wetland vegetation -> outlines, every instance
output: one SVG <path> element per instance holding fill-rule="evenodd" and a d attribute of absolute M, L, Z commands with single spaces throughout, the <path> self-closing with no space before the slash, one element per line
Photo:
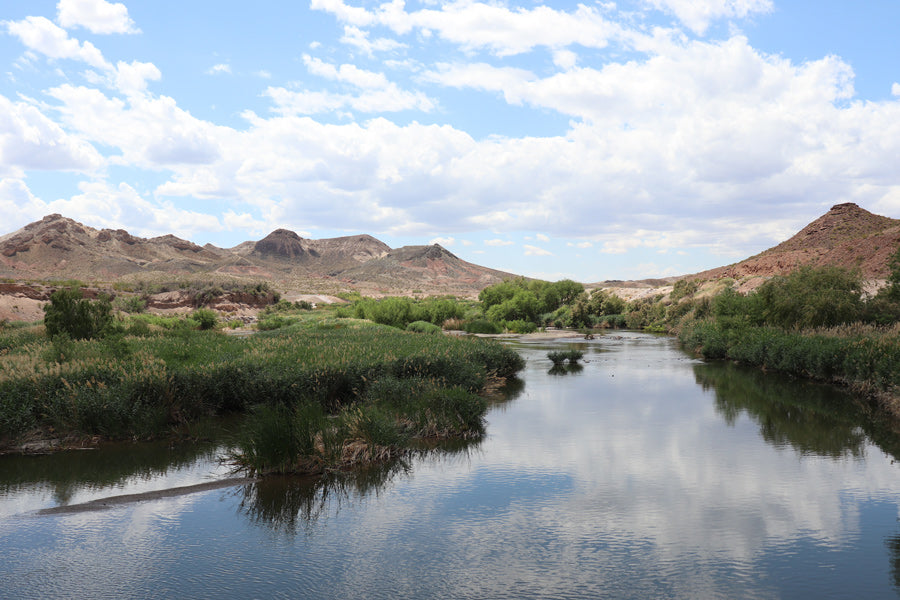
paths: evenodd
<path fill-rule="evenodd" d="M 319 315 L 245 338 L 228 335 L 204 322 L 206 313 L 185 318 L 133 315 L 121 320 L 107 319 L 106 309 L 93 335 L 71 335 L 63 329 L 50 336 L 45 325 L 5 325 L 0 333 L 0 433 L 7 446 L 29 436 L 102 437 L 106 439 L 141 439 L 165 435 L 208 416 L 252 412 L 247 436 L 242 439 L 235 460 L 253 472 L 326 469 L 402 454 L 412 438 L 474 436 L 483 431 L 484 400 L 478 394 L 490 381 L 513 376 L 522 366 L 522 359 L 513 351 L 493 341 L 418 334 L 359 320 L 339 320 Z M 63 295 L 64 302 L 48 309 L 48 315 L 65 308 L 76 318 L 84 313 L 94 323 L 95 311 L 77 309 L 81 302 L 90 307 L 100 304 Z M 417 403 L 403 400 L 415 396 Z"/>

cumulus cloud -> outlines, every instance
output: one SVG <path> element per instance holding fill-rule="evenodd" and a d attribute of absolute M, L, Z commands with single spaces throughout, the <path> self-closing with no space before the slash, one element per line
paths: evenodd
<path fill-rule="evenodd" d="M 94 45 L 87 41 L 81 43 L 77 40 L 69 37 L 67 32 L 45 17 L 35 16 L 30 16 L 20 21 L 8 21 L 4 23 L 8 32 L 12 35 L 18 37 L 27 48 L 53 59 L 65 59 L 78 60 L 97 68 L 107 70 L 112 67 L 106 62 L 101 53 Z"/>
<path fill-rule="evenodd" d="M 356 27 L 349 25 L 344 25 L 344 35 L 340 39 L 341 42 L 355 47 L 371 57 L 377 52 L 386 52 L 408 47 L 407 45 L 389 38 L 378 38 L 370 40 L 368 32 Z"/>
<path fill-rule="evenodd" d="M 34 195 L 22 179 L 0 177 L 0 211 L 4 216 L 4 221 L 7 227 L 18 222 L 23 224 L 37 220 L 48 213 L 46 204 Z M 0 234 L 10 233 L 4 229 Z"/>
<path fill-rule="evenodd" d="M 174 99 L 167 97 L 132 96 L 126 101 L 108 96 L 96 89 L 66 84 L 47 91 L 61 103 L 56 109 L 65 125 L 90 141 L 121 149 L 121 157 L 113 157 L 111 161 L 135 166 L 150 167 L 165 165 L 194 165 L 210 163 L 220 157 L 219 149 L 220 135 L 227 134 L 227 130 L 197 119 L 178 107 Z"/>
<path fill-rule="evenodd" d="M 57 20 L 61 26 L 66 28 L 83 27 L 96 34 L 126 33 L 131 34 L 140 32 L 128 14 L 127 7 L 120 3 L 111 3 L 104 0 L 60 0 L 57 6 Z"/>
<path fill-rule="evenodd" d="M 526 256 L 552 256 L 553 253 L 545 249 L 531 245 L 526 244 L 524 247 Z"/>
<path fill-rule="evenodd" d="M 699 34 L 704 34 L 712 21 L 724 18 L 743 18 L 753 13 L 768 13 L 774 8 L 771 0 L 645 0 L 649 5 L 674 15 L 690 29 Z"/>
<path fill-rule="evenodd" d="M 313 0 L 310 7 L 331 13 L 341 22 L 358 28 L 377 26 L 387 27 L 400 36 L 415 30 L 435 34 L 468 50 L 486 50 L 501 57 L 525 53 L 537 47 L 562 48 L 573 45 L 594 48 L 605 48 L 611 39 L 622 35 L 622 29 L 618 24 L 605 18 L 600 10 L 581 4 L 572 12 L 558 11 L 546 6 L 538 6 L 530 10 L 522 8 L 511 9 L 503 5 L 462 0 L 441 5 L 440 9 L 427 8 L 407 13 L 403 2 L 385 3 L 370 11 L 364 8 L 349 6 L 341 0 Z"/>
<path fill-rule="evenodd" d="M 23 102 L 13 102 L 0 94 L 0 176 L 13 174 L 17 171 L 29 169 L 44 170 L 77 170 L 86 171 L 99 168 L 103 163 L 103 158 L 92 145 L 85 140 L 67 133 L 55 122 L 49 118 L 36 106 Z"/>
<path fill-rule="evenodd" d="M 127 228 L 131 232 L 144 237 L 149 237 L 171 233 L 184 237 L 191 237 L 198 231 L 217 231 L 222 229 L 219 219 L 211 215 L 180 209 L 170 204 L 161 204 L 145 199 L 132 187 L 125 183 L 111 185 L 105 181 L 81 182 L 78 186 L 80 193 L 68 199 L 59 199 L 48 204 L 48 210 L 60 213 L 77 220 L 90 223 L 95 227 L 118 228 Z"/>
<path fill-rule="evenodd" d="M 428 243 L 429 245 L 438 244 L 445 247 L 451 247 L 455 245 L 456 241 L 455 237 L 437 237 L 432 239 Z"/>

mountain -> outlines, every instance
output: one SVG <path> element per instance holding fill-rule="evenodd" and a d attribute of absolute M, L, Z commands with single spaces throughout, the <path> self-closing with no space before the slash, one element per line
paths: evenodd
<path fill-rule="evenodd" d="M 852 203 L 834 205 L 827 213 L 809 224 L 791 238 L 757 255 L 735 264 L 706 271 L 689 277 L 703 279 L 763 277 L 789 273 L 804 265 L 817 266 L 837 266 L 850 269 L 858 269 L 865 279 L 885 279 L 889 273 L 888 263 L 891 255 L 900 247 L 900 219 L 894 219 L 874 214 Z"/>
<path fill-rule="evenodd" d="M 75 279 L 111 282 L 119 280 L 220 277 L 271 282 L 286 291 L 301 291 L 305 293 L 331 293 L 353 289 L 366 293 L 448 293 L 473 296 L 484 287 L 514 275 L 465 262 L 439 246 L 413 246 L 392 250 L 388 245 L 369 235 L 358 235 L 316 240 L 303 238 L 288 229 L 277 229 L 261 240 L 244 242 L 230 249 L 219 248 L 210 244 L 203 246 L 169 235 L 147 239 L 134 236 L 124 230 L 94 229 L 55 213 L 0 238 L 0 277 L 15 279 Z"/>
<path fill-rule="evenodd" d="M 223 255 L 172 235 L 146 239 L 133 236 L 124 230 L 94 229 L 54 213 L 17 231 L 0 238 L 0 275 L 17 278 L 45 278 L 50 277 L 100 279 L 114 279 L 127 274 L 152 269 L 169 272 L 197 272 L 223 259 Z"/>

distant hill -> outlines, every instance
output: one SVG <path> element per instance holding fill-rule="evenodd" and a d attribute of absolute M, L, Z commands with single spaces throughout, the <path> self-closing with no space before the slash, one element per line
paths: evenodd
<path fill-rule="evenodd" d="M 323 292 L 356 289 L 364 293 L 443 293 L 474 296 L 484 287 L 514 275 L 465 262 L 440 246 L 414 246 L 394 249 L 368 234 L 316 240 L 306 239 L 289 230 L 277 229 L 259 241 L 247 241 L 227 250 L 208 244 L 204 246 L 170 235 L 147 239 L 134 236 L 123 230 L 95 229 L 55 213 L 0 238 L 0 277 L 16 279 L 75 279 L 111 282 L 141 278 L 218 277 L 270 281 L 286 291 Z"/>
<path fill-rule="evenodd" d="M 804 265 L 819 266 L 837 266 L 850 269 L 858 269 L 865 279 L 885 279 L 889 273 L 888 263 L 891 255 L 900 247 L 900 220 L 873 214 L 852 203 L 834 205 L 828 212 L 805 227 L 793 237 L 755 256 L 734 264 L 702 272 L 689 277 L 703 279 L 766 277 L 789 273 Z"/>
<path fill-rule="evenodd" d="M 401 287 L 406 293 L 427 290 L 433 293 L 460 294 L 462 290 L 480 290 L 487 286 L 515 276 L 513 274 L 482 267 L 462 260 L 438 244 L 424 246 L 406 246 L 389 252 L 379 259 L 371 260 L 341 273 L 341 277 L 353 283 L 364 282 L 369 286 L 382 286 L 386 289 Z"/>

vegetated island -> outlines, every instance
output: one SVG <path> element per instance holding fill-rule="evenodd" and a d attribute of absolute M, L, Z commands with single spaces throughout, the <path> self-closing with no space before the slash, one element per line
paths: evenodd
<path fill-rule="evenodd" d="M 186 318 L 136 314 L 114 318 L 108 300 L 82 299 L 78 290 L 60 290 L 54 293 L 43 325 L 9 324 L 0 329 L 0 437 L 8 449 L 32 437 L 135 439 L 159 437 L 207 416 L 249 412 L 248 425 L 232 458 L 249 473 L 315 473 L 385 460 L 407 453 L 417 440 L 476 437 L 483 434 L 487 401 L 478 394 L 525 366 L 517 352 L 492 340 L 421 334 L 353 319 L 338 319 L 296 306 L 292 309 L 309 317 L 246 337 L 224 334 L 213 312 L 202 308 Z"/>

